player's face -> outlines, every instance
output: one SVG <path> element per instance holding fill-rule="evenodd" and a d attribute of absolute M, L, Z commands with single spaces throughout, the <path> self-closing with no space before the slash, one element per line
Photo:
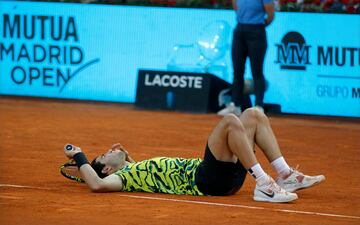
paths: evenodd
<path fill-rule="evenodd" d="M 110 166 L 114 168 L 116 168 L 125 161 L 126 156 L 124 152 L 118 149 L 110 149 L 105 153 L 103 154 L 98 157 L 98 161 L 99 161 L 104 164 Z"/>

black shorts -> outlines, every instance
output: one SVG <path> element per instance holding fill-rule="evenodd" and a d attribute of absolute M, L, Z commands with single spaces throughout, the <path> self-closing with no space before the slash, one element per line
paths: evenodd
<path fill-rule="evenodd" d="M 195 182 L 198 187 L 200 191 L 206 195 L 221 196 L 234 194 L 240 189 L 244 182 L 247 172 L 247 171 L 239 161 L 239 159 L 236 163 L 220 161 L 215 158 L 207 145 L 205 151 L 204 159 L 199 166 L 196 171 L 195 178 Z"/>

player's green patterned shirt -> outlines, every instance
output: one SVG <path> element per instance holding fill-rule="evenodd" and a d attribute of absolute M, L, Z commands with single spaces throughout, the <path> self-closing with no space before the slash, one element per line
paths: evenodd
<path fill-rule="evenodd" d="M 201 161 L 201 159 L 192 159 L 176 158 L 158 157 L 130 164 L 115 173 L 120 176 L 123 182 L 123 191 L 134 192 L 144 192 L 161 193 L 177 194 L 200 195 L 204 195 L 199 190 L 195 183 L 195 172 Z"/>

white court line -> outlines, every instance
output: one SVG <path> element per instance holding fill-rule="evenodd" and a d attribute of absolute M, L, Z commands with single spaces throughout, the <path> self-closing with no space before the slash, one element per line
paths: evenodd
<path fill-rule="evenodd" d="M 20 185 L 4 184 L 0 184 L 0 187 L 6 187 L 21 188 L 35 189 L 44 190 L 53 190 L 49 188 L 38 187 L 28 186 Z"/>
<path fill-rule="evenodd" d="M 343 218 L 356 219 L 360 219 L 360 216 L 343 215 L 339 214 L 323 213 L 307 211 L 290 210 L 284 209 L 277 209 L 261 207 L 234 204 L 230 204 L 211 202 L 200 201 L 186 200 L 177 199 L 165 198 L 154 197 L 140 196 L 135 195 L 121 194 L 120 197 L 124 197 L 141 199 L 154 200 L 165 201 L 178 202 L 185 203 L 198 204 L 214 206 L 215 206 L 242 208 L 260 210 L 265 210 L 270 211 L 281 212 L 299 214 L 314 215 L 318 216 L 333 217 Z M 26 186 L 20 185 L 4 184 L 0 184 L 0 187 L 4 187 L 25 188 L 33 189 L 48 190 L 55 190 L 53 189 L 40 187 Z"/>
<path fill-rule="evenodd" d="M 305 211 L 292 210 L 282 209 L 277 209 L 261 207 L 242 205 L 232 204 L 228 204 L 212 202 L 197 201 L 187 200 L 172 199 L 168 198 L 150 197 L 143 196 L 129 195 L 120 195 L 118 196 L 125 197 L 142 199 L 155 200 L 166 201 L 179 202 L 186 203 L 199 204 L 208 205 L 219 206 L 228 207 L 245 208 L 250 209 L 265 210 L 279 212 L 291 213 L 300 214 L 315 215 L 319 216 L 334 217 L 345 218 L 356 219 L 360 219 L 360 216 L 341 215 L 339 214 L 324 213 Z"/>

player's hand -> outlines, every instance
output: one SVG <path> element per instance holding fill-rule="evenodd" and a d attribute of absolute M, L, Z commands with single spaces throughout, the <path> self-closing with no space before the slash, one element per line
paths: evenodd
<path fill-rule="evenodd" d="M 112 150 L 119 150 L 125 153 L 126 157 L 125 158 L 126 161 L 131 162 L 135 162 L 130 156 L 127 150 L 125 149 L 124 148 L 120 143 L 117 143 L 112 145 Z"/>
<path fill-rule="evenodd" d="M 113 144 L 111 149 L 114 150 L 118 150 L 123 151 L 127 156 L 129 154 L 127 150 L 126 151 L 120 143 L 115 143 L 117 144 Z"/>
<path fill-rule="evenodd" d="M 68 144 L 64 146 L 64 152 L 66 156 L 70 159 L 72 159 L 74 156 L 76 154 L 83 151 L 80 149 L 82 148 L 69 144 Z M 70 145 L 73 147 L 71 149 L 69 146 Z"/>
<path fill-rule="evenodd" d="M 113 150 L 117 150 L 115 149 L 119 150 L 123 150 L 123 146 L 119 143 L 115 143 L 117 144 L 113 144 L 111 148 Z"/>

